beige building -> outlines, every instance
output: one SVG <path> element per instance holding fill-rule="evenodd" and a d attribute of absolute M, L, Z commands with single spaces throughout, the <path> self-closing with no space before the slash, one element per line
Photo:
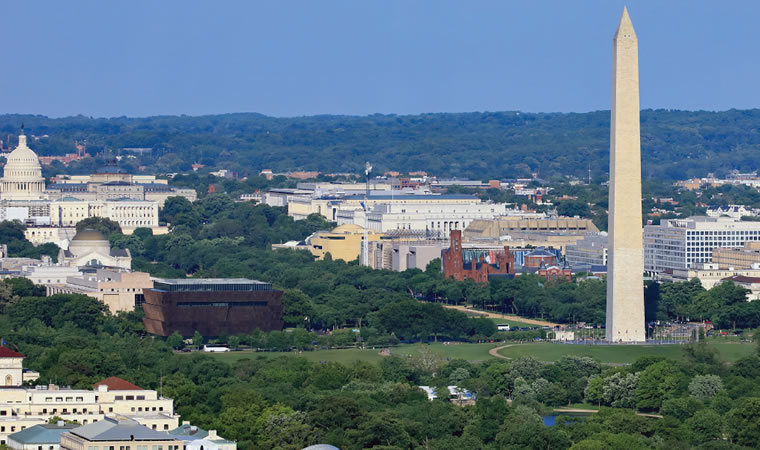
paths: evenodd
<path fill-rule="evenodd" d="M 675 269 L 670 272 L 663 273 L 661 277 L 661 281 L 667 281 L 678 282 L 687 281 L 695 278 L 699 280 L 704 288 L 708 290 L 720 283 L 724 279 L 735 276 L 750 277 L 760 277 L 760 269 L 733 269 L 723 268 L 715 263 L 696 264 L 694 268 L 679 269 Z"/>
<path fill-rule="evenodd" d="M 183 443 L 170 434 L 155 431 L 134 420 L 127 418 L 113 418 L 107 417 L 103 421 L 82 426 L 61 434 L 60 445 L 60 450 L 114 450 L 118 448 L 122 450 L 179 450 L 183 449 Z"/>
<path fill-rule="evenodd" d="M 448 241 L 439 240 L 437 241 L 428 241 L 406 240 L 395 239 L 393 240 L 380 240 L 370 242 L 368 247 L 369 255 L 369 267 L 376 269 L 381 269 L 397 271 L 404 271 L 408 269 L 419 269 L 424 271 L 429 263 L 433 260 L 441 258 L 441 250 L 448 247 Z"/>
<path fill-rule="evenodd" d="M 132 175 L 115 168 L 105 168 L 98 173 L 87 175 L 59 175 L 54 178 L 53 183 L 46 188 L 46 197 L 53 201 L 68 197 L 73 197 L 88 201 L 100 201 L 124 199 L 155 201 L 162 208 L 167 198 L 175 196 L 183 197 L 192 202 L 197 200 L 197 192 L 192 189 L 170 187 L 167 180 L 159 179 L 151 175 Z"/>
<path fill-rule="evenodd" d="M 712 262 L 723 268 L 746 269 L 760 266 L 760 242 L 756 241 L 746 241 L 741 248 L 717 247 L 712 249 Z"/>
<path fill-rule="evenodd" d="M 4 387 L 23 385 L 23 355 L 6 347 L 0 347 L 0 381 Z"/>
<path fill-rule="evenodd" d="M 449 205 L 453 208 L 458 205 L 463 208 L 467 205 L 479 204 L 483 203 L 479 198 L 468 195 L 407 194 L 384 194 L 372 194 L 365 199 L 365 195 L 350 195 L 339 197 L 315 197 L 311 195 L 292 195 L 287 198 L 288 215 L 297 220 L 306 218 L 309 214 L 316 213 L 322 215 L 325 219 L 342 224 L 359 224 L 358 220 L 363 219 L 363 214 L 359 216 L 340 214 L 341 211 L 364 211 L 363 203 L 369 211 L 380 205 L 393 205 L 409 211 L 415 208 L 421 211 L 426 206 Z M 347 222 L 346 217 L 350 217 Z"/>
<path fill-rule="evenodd" d="M 62 248 L 66 248 L 76 233 L 76 227 L 54 227 L 46 226 L 44 227 L 27 227 L 24 232 L 26 239 L 36 246 L 37 245 L 48 243 L 54 243 Z"/>
<path fill-rule="evenodd" d="M 364 235 L 364 228 L 357 225 L 341 225 L 328 232 L 317 232 L 310 238 L 309 243 L 311 252 L 319 259 L 323 259 L 328 252 L 333 259 L 341 259 L 347 262 L 355 260 L 359 257 Z M 374 231 L 369 231 L 368 236 L 369 242 L 377 241 L 389 238 L 382 234 Z"/>
<path fill-rule="evenodd" d="M 145 390 L 116 377 L 112 377 L 94 385 L 94 390 L 62 388 L 54 385 L 45 386 L 0 388 L 0 443 L 7 444 L 8 435 L 35 425 L 47 423 L 50 418 L 57 416 L 67 421 L 73 421 L 85 425 L 101 421 L 106 417 L 129 419 L 136 421 L 152 430 L 167 431 L 177 427 L 179 416 L 174 413 L 173 400 L 158 396 L 155 390 Z"/>
<path fill-rule="evenodd" d="M 151 201 L 126 199 L 99 201 L 88 201 L 73 197 L 65 197 L 51 202 L 50 215 L 52 225 L 58 227 L 73 227 L 80 221 L 92 217 L 101 217 L 110 219 L 117 222 L 124 229 L 133 229 L 141 227 L 150 228 L 158 227 L 158 203 Z"/>
<path fill-rule="evenodd" d="M 109 269 L 97 269 L 95 273 L 84 273 L 80 276 L 69 276 L 64 285 L 48 285 L 46 291 L 48 296 L 61 293 L 80 294 L 86 295 L 96 298 L 108 306 L 112 314 L 122 311 L 128 312 L 134 310 L 136 305 L 140 305 L 144 302 L 143 289 L 153 288 L 153 281 L 148 273 Z"/>
<path fill-rule="evenodd" d="M 735 275 L 722 279 L 718 284 L 729 282 L 748 290 L 747 301 L 753 301 L 760 300 L 760 270 L 759 273 L 754 276 L 739 275 Z"/>
<path fill-rule="evenodd" d="M 547 218 L 525 218 L 508 216 L 488 219 L 473 220 L 464 231 L 463 235 L 465 239 L 496 239 L 514 234 L 516 232 L 526 233 L 530 232 L 547 233 L 558 233 L 577 234 L 581 236 L 591 233 L 599 233 L 598 229 L 590 219 L 584 219 L 567 217 Z"/>
<path fill-rule="evenodd" d="M 55 264 L 48 262 L 36 263 L 28 265 L 24 265 L 19 275 L 30 280 L 34 285 L 60 285 L 65 284 L 67 278 L 71 276 L 79 276 L 81 273 L 78 267 L 65 265 Z"/>

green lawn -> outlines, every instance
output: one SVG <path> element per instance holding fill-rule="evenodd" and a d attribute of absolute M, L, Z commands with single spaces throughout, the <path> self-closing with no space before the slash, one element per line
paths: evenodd
<path fill-rule="evenodd" d="M 526 344 L 515 344 L 503 349 L 498 353 L 509 358 L 525 356 L 533 356 L 543 361 L 554 361 L 565 355 L 589 356 L 605 363 L 630 363 L 644 355 L 655 355 L 673 359 L 681 359 L 682 345 L 585 345 L 538 343 L 528 343 Z M 349 365 L 354 361 L 378 362 L 383 358 L 378 353 L 382 347 L 372 349 L 339 349 L 304 352 L 259 352 L 243 351 L 223 353 L 205 353 L 215 358 L 230 363 L 243 359 L 268 358 L 283 356 L 296 357 L 303 357 L 311 361 L 334 361 Z M 493 358 L 487 351 L 502 344 L 476 344 L 458 343 L 452 344 L 434 343 L 429 346 L 444 358 L 449 359 L 457 358 L 477 362 Z M 724 343 L 711 341 L 709 345 L 717 348 L 724 360 L 731 362 L 752 354 L 756 348 L 755 344 Z M 417 345 L 401 345 L 390 349 L 392 354 L 400 356 L 417 354 Z M 181 353 L 186 356 L 192 353 Z"/>
<path fill-rule="evenodd" d="M 679 359 L 682 354 L 682 346 L 677 344 L 671 345 L 586 345 L 539 343 L 530 343 L 528 344 L 519 344 L 499 350 L 499 354 L 511 358 L 526 356 L 534 356 L 540 360 L 547 361 L 554 361 L 565 355 L 588 356 L 605 363 L 631 363 L 641 356 L 648 355 L 661 356 L 672 359 Z M 728 361 L 735 361 L 742 357 L 750 355 L 755 352 L 756 346 L 752 345 L 712 342 L 708 344 L 718 349 L 722 358 Z"/>
<path fill-rule="evenodd" d="M 321 350 L 305 352 L 257 352 L 245 351 L 218 353 L 204 353 L 220 360 L 230 363 L 243 359 L 254 359 L 259 357 L 268 358 L 282 356 L 303 357 L 311 361 L 334 361 L 347 364 L 357 360 L 375 363 L 380 361 L 383 357 L 378 354 L 382 347 L 377 347 L 373 349 L 369 348 L 365 350 L 354 349 Z M 471 361 L 482 361 L 493 358 L 487 351 L 499 345 L 495 344 L 474 344 L 460 343 L 452 344 L 434 343 L 429 346 L 444 358 L 454 359 L 459 358 Z M 392 355 L 404 356 L 417 353 L 417 345 L 402 345 L 390 348 Z M 193 353 L 180 353 L 187 356 Z"/>

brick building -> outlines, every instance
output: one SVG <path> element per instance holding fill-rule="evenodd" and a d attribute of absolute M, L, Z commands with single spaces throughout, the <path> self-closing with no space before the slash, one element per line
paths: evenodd
<path fill-rule="evenodd" d="M 450 248 L 442 250 L 442 264 L 444 273 L 447 278 L 451 277 L 458 281 L 462 281 L 466 279 L 472 279 L 479 283 L 488 283 L 490 275 L 514 275 L 514 257 L 507 246 L 504 247 L 504 251 L 495 253 L 492 261 L 487 262 L 485 256 L 481 255 L 478 259 L 473 259 L 469 261 L 464 260 L 462 245 L 462 234 L 461 230 L 452 230 L 450 234 Z"/>

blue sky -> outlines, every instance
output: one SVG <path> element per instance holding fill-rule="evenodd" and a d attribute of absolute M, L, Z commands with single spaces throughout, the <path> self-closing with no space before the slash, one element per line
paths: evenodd
<path fill-rule="evenodd" d="M 69 1 L 3 0 L 0 4 L 0 113 L 33 113 L 58 117 L 79 114 L 98 117 L 255 112 L 276 116 L 521 110 L 533 112 L 582 112 L 610 108 L 611 42 L 624 2 L 616 0 L 560 0 L 548 1 L 347 0 L 195 1 L 191 0 Z M 629 0 L 627 4 L 639 38 L 642 108 L 723 110 L 760 107 L 760 39 L 756 25 L 760 4 L 757 0 L 710 1 L 706 0 Z"/>

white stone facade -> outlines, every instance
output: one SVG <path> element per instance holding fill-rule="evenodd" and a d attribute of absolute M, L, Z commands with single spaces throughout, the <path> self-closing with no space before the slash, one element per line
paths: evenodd
<path fill-rule="evenodd" d="M 469 203 L 446 203 L 442 202 L 428 203 L 395 203 L 379 204 L 367 213 L 368 228 L 375 231 L 388 232 L 397 230 L 426 232 L 444 237 L 448 236 L 451 230 L 464 230 L 473 220 L 482 219 L 491 219 L 506 213 L 506 204 L 482 203 L 478 201 L 473 201 Z"/>

